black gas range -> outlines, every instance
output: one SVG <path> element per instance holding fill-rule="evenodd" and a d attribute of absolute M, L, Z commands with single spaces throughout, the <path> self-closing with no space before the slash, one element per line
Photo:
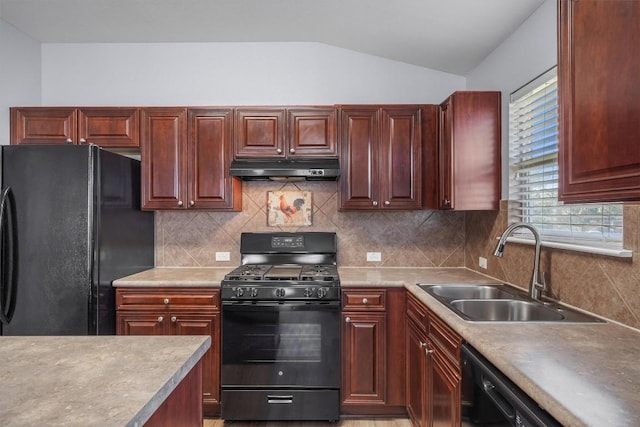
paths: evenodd
<path fill-rule="evenodd" d="M 335 233 L 317 233 L 242 233 L 241 238 L 241 265 L 225 276 L 221 284 L 223 301 L 258 300 L 278 301 L 313 300 L 340 300 L 340 284 L 336 262 L 337 242 Z"/>
<path fill-rule="evenodd" d="M 335 421 L 339 419 L 340 369 L 340 282 L 336 265 L 337 241 L 335 233 L 308 232 L 304 233 L 242 233 L 241 238 L 241 265 L 226 275 L 221 284 L 222 310 L 222 418 L 226 420 L 324 420 Z"/>

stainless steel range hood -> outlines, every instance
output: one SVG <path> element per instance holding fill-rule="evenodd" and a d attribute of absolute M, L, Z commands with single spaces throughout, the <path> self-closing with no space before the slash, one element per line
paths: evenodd
<path fill-rule="evenodd" d="M 340 174 L 340 169 L 338 160 L 333 158 L 319 158 L 317 159 L 244 159 L 232 161 L 230 168 L 230 175 L 246 180 L 265 180 L 269 179 L 274 180 L 331 180 L 335 181 Z"/>

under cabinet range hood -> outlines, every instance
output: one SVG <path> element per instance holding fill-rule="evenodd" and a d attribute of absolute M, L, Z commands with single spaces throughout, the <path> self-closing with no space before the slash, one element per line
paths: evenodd
<path fill-rule="evenodd" d="M 245 180 L 282 180 L 286 181 L 307 180 L 316 180 L 335 181 L 340 174 L 340 169 L 338 160 L 334 158 L 319 158 L 317 159 L 241 159 L 232 161 L 230 168 L 230 175 Z"/>

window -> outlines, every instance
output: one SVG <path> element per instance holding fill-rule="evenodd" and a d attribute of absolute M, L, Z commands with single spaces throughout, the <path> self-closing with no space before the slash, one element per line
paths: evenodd
<path fill-rule="evenodd" d="M 563 204 L 557 200 L 558 176 L 558 122 L 557 75 L 555 67 L 511 94 L 509 109 L 509 223 L 524 222 L 532 224 L 539 230 L 543 240 L 597 247 L 622 248 L 622 203 Z M 532 237 L 528 231 L 523 231 L 522 235 L 517 237 L 527 238 Z"/>

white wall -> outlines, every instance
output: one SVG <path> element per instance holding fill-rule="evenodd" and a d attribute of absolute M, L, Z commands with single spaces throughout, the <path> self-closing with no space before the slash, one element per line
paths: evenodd
<path fill-rule="evenodd" d="M 39 105 L 41 98 L 41 80 L 40 43 L 32 39 L 19 31 L 11 25 L 0 19 L 0 145 L 9 144 L 10 133 L 9 116 L 9 107 L 21 105 Z"/>
<path fill-rule="evenodd" d="M 455 90 L 464 89 L 466 84 L 464 77 L 419 67 L 318 43 L 163 43 L 159 44 L 42 44 L 42 105 L 261 105 L 359 103 L 439 103 Z"/>
<path fill-rule="evenodd" d="M 502 165 L 503 169 L 502 182 L 502 189 L 503 199 L 508 198 L 508 107 L 510 94 L 557 64 L 557 5 L 556 0 L 546 0 L 534 14 L 526 21 L 504 42 L 497 48 L 477 67 L 467 77 L 467 85 L 468 89 L 502 90 Z"/>

